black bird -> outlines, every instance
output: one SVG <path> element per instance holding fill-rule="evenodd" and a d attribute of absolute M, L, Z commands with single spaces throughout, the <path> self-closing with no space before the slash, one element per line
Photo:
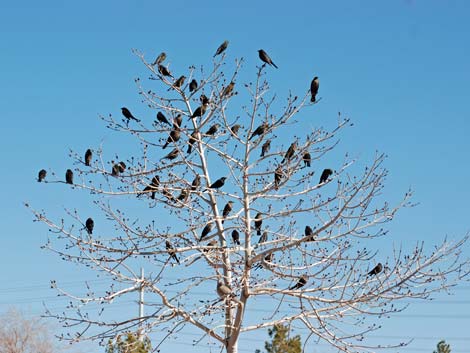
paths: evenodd
<path fill-rule="evenodd" d="M 156 117 L 159 122 L 169 124 L 167 125 L 171 125 L 171 124 L 168 120 L 163 113 L 159 112 L 158 112 Z"/>
<path fill-rule="evenodd" d="M 235 229 L 234 229 L 231 234 L 233 242 L 238 245 L 240 245 L 240 239 L 239 241 L 240 236 L 238 231 Z"/>
<path fill-rule="evenodd" d="M 271 263 L 274 259 L 274 253 L 270 253 L 264 257 L 264 262 L 267 263 L 265 262 Z M 264 266 L 263 262 L 261 262 L 252 268 L 257 269 L 258 269 Z"/>
<path fill-rule="evenodd" d="M 92 153 L 91 149 L 87 149 L 85 153 L 84 160 L 85 160 L 85 164 L 86 166 L 90 166 L 91 165 L 92 157 Z"/>
<path fill-rule="evenodd" d="M 213 226 L 212 223 L 208 223 L 203 229 L 201 233 L 201 235 L 199 239 L 199 241 L 203 241 L 201 240 L 208 235 L 212 229 Z"/>
<path fill-rule="evenodd" d="M 306 275 L 302 275 L 298 280 L 298 282 L 294 285 L 291 287 L 287 289 L 291 290 L 294 290 L 299 289 L 306 285 L 308 278 Z"/>
<path fill-rule="evenodd" d="M 164 187 L 162 191 L 163 196 L 165 196 L 169 201 L 174 202 L 175 202 L 175 200 L 173 196 L 170 191 L 169 191 L 167 187 Z"/>
<path fill-rule="evenodd" d="M 180 128 L 182 123 L 182 119 L 183 119 L 181 114 L 178 114 L 173 120 L 173 127 L 174 129 L 178 129 Z"/>
<path fill-rule="evenodd" d="M 197 131 L 194 131 L 190 136 L 188 141 L 188 145 L 187 152 L 189 155 L 192 151 L 192 149 L 194 144 L 197 140 Z"/>
<path fill-rule="evenodd" d="M 198 82 L 194 79 L 193 78 L 189 85 L 189 91 L 192 92 L 196 90 L 198 86 Z"/>
<path fill-rule="evenodd" d="M 265 230 L 259 239 L 258 244 L 260 244 L 266 242 L 268 239 L 268 232 L 266 231 Z"/>
<path fill-rule="evenodd" d="M 203 249 L 203 252 L 207 252 L 211 250 L 212 250 L 214 249 L 210 249 L 215 247 L 218 246 L 218 241 L 215 239 L 214 239 L 212 240 L 208 243 L 207 243 L 206 247 L 210 247 L 208 248 Z"/>
<path fill-rule="evenodd" d="M 134 117 L 130 111 L 125 107 L 122 107 L 121 110 L 124 117 L 128 119 L 128 121 L 132 119 L 138 122 L 140 122 L 140 120 Z"/>
<path fill-rule="evenodd" d="M 93 232 L 94 226 L 94 222 L 92 218 L 88 218 L 85 223 L 85 228 L 86 226 L 87 233 L 91 235 Z"/>
<path fill-rule="evenodd" d="M 261 152 L 260 157 L 264 157 L 266 153 L 268 153 L 270 149 L 271 141 L 269 138 L 262 146 L 262 148 Z"/>
<path fill-rule="evenodd" d="M 187 77 L 183 75 L 179 77 L 174 83 L 172 87 L 176 89 L 176 88 L 180 89 L 182 85 L 183 85 L 186 78 Z M 170 90 L 169 88 L 168 90 Z"/>
<path fill-rule="evenodd" d="M 220 124 L 216 123 L 215 124 L 211 126 L 207 132 L 204 134 L 210 136 L 216 135 L 215 134 L 218 130 L 220 126 Z"/>
<path fill-rule="evenodd" d="M 151 198 L 154 199 L 155 199 L 155 195 L 157 190 L 160 183 L 160 180 L 158 175 L 157 175 L 152 178 L 150 185 L 148 185 L 142 190 L 142 194 L 138 195 L 139 196 L 143 194 L 144 193 L 151 193 Z"/>
<path fill-rule="evenodd" d="M 274 175 L 274 179 L 275 189 L 277 190 L 279 187 L 283 174 L 282 166 L 280 164 L 276 169 Z"/>
<path fill-rule="evenodd" d="M 203 94 L 201 94 L 200 99 L 201 104 L 204 105 L 208 105 L 210 102 L 207 96 Z"/>
<path fill-rule="evenodd" d="M 162 158 L 162 159 L 166 159 L 173 160 L 178 157 L 178 152 L 179 154 L 178 148 L 174 148 L 171 152 Z"/>
<path fill-rule="evenodd" d="M 238 124 L 236 124 L 230 127 L 231 132 L 235 135 L 237 135 L 239 130 L 241 126 Z"/>
<path fill-rule="evenodd" d="M 382 273 L 383 267 L 381 263 L 380 263 L 379 263 L 369 272 L 368 273 L 369 276 L 378 275 L 381 271 Z"/>
<path fill-rule="evenodd" d="M 263 49 L 259 49 L 261 50 L 258 50 L 259 56 L 260 59 L 264 62 L 275 67 L 276 68 L 278 68 L 274 63 L 270 57 L 268 55 Z"/>
<path fill-rule="evenodd" d="M 73 184 L 73 173 L 71 169 L 67 169 L 65 176 L 66 183 L 69 184 Z"/>
<path fill-rule="evenodd" d="M 192 182 L 192 186 L 191 188 L 193 191 L 197 189 L 200 185 L 200 175 L 196 175 L 195 179 Z"/>
<path fill-rule="evenodd" d="M 256 128 L 251 135 L 249 139 L 250 141 L 253 137 L 257 136 L 260 136 L 264 134 L 267 130 L 269 127 L 268 123 L 266 122 L 264 122 L 264 123 Z"/>
<path fill-rule="evenodd" d="M 292 143 L 285 154 L 285 155 L 281 163 L 284 163 L 285 160 L 289 161 L 293 156 L 297 148 L 297 142 L 293 142 L 295 143 Z"/>
<path fill-rule="evenodd" d="M 37 181 L 40 182 L 41 182 L 46 178 L 47 172 L 45 169 L 41 169 L 38 174 L 38 178 Z"/>
<path fill-rule="evenodd" d="M 221 177 L 221 178 L 217 180 L 208 187 L 210 188 L 217 189 L 222 187 L 225 183 L 226 177 Z"/>
<path fill-rule="evenodd" d="M 161 52 L 157 57 L 152 65 L 153 66 L 161 64 L 166 58 L 166 54 L 165 52 Z"/>
<path fill-rule="evenodd" d="M 233 207 L 233 201 L 228 201 L 226 205 L 224 207 L 222 214 L 223 220 L 222 218 L 222 223 L 224 223 L 224 220 L 229 214 L 232 211 Z"/>
<path fill-rule="evenodd" d="M 213 57 L 217 56 L 218 55 L 219 55 L 225 51 L 228 46 L 229 43 L 228 40 L 225 40 L 218 48 L 216 51 L 216 52 Z"/>
<path fill-rule="evenodd" d="M 314 78 L 311 82 L 310 88 L 311 96 L 311 101 L 313 104 L 316 100 L 316 96 L 318 93 L 319 85 L 319 81 L 318 77 L 314 77 Z"/>
<path fill-rule="evenodd" d="M 161 75 L 166 76 L 173 77 L 171 73 L 168 69 L 168 68 L 160 64 L 158 66 L 158 70 Z"/>
<path fill-rule="evenodd" d="M 204 105 L 199 106 L 193 113 L 190 118 L 192 119 L 196 117 L 200 117 L 204 115 L 207 109 L 207 104 L 202 104 Z"/>
<path fill-rule="evenodd" d="M 262 214 L 259 212 L 258 212 L 255 217 L 254 220 L 254 228 L 257 232 L 257 235 L 261 236 L 261 229 L 263 221 L 262 218 Z"/>
<path fill-rule="evenodd" d="M 180 262 L 176 254 L 176 252 L 172 245 L 171 244 L 167 239 L 165 244 L 167 252 L 171 258 L 173 258 L 179 265 L 180 263 Z"/>
<path fill-rule="evenodd" d="M 303 160 L 305 168 L 306 167 L 310 167 L 311 165 L 311 156 L 309 152 L 305 152 L 303 156 Z"/>
<path fill-rule="evenodd" d="M 180 194 L 177 198 L 177 200 L 181 202 L 181 203 L 185 203 L 185 202 L 187 199 L 189 195 L 189 194 L 188 190 L 184 189 L 183 189 Z"/>
<path fill-rule="evenodd" d="M 235 84 L 232 80 L 227 86 L 228 87 L 225 87 L 222 93 L 222 97 L 229 96 L 232 92 Z"/>
<path fill-rule="evenodd" d="M 316 240 L 314 238 L 313 231 L 311 227 L 307 225 L 305 228 L 305 229 L 304 233 L 306 237 L 310 237 L 305 241 L 312 241 Z"/>
<path fill-rule="evenodd" d="M 172 142 L 176 142 L 180 139 L 181 133 L 179 129 L 175 129 L 171 131 L 169 136 L 166 142 L 163 146 L 162 148 L 165 149 L 171 141 Z"/>
<path fill-rule="evenodd" d="M 124 172 L 126 168 L 126 164 L 122 161 L 113 166 L 111 175 L 112 174 L 114 176 L 118 176 L 119 174 Z"/>
<path fill-rule="evenodd" d="M 333 173 L 334 172 L 330 169 L 324 169 L 321 175 L 319 183 L 321 184 L 322 183 L 326 182 L 328 179 Z"/>

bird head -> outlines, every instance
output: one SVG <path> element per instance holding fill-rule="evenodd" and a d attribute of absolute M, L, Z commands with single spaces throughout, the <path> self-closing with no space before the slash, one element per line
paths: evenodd
<path fill-rule="evenodd" d="M 226 177 L 221 177 L 221 181 L 226 182 L 224 181 L 228 178 Z"/>

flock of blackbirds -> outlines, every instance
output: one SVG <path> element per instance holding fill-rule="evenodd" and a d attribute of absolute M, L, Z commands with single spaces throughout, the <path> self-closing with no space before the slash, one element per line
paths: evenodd
<path fill-rule="evenodd" d="M 158 112 L 156 116 L 157 121 L 163 124 L 174 125 L 163 147 L 164 150 L 169 144 L 179 142 L 181 135 L 182 115 L 178 114 L 171 123 L 162 112 Z M 296 141 L 290 145 L 281 162 L 274 172 L 274 186 L 277 191 L 284 175 L 282 166 L 285 161 L 290 161 L 295 155 L 297 147 Z M 260 238 L 258 243 L 267 242 L 268 232 L 262 232 L 263 214 L 259 211 L 254 218 L 254 229 Z M 166 59 L 166 53 L 162 51 L 151 65 L 156 67 L 161 75 L 174 78 L 168 68 L 162 64 Z M 157 174 L 138 196 L 149 194 L 154 200 L 160 184 L 160 180 Z M 189 118 L 203 117 L 211 101 L 203 94 L 200 98 L 201 104 L 192 114 Z M 255 138 L 266 134 L 270 128 L 268 122 L 264 122 L 253 131 L 248 139 L 250 141 Z M 319 88 L 319 79 L 315 76 L 310 84 L 311 102 L 315 103 Z M 217 292 L 222 298 L 233 294 L 231 289 L 219 281 L 217 285 Z M 260 49 L 258 53 L 261 61 L 277 69 L 278 67 L 264 50 Z M 304 273 L 289 290 L 296 290 L 306 286 L 309 277 Z M 111 175 L 118 176 L 126 170 L 126 164 L 122 161 L 113 165 Z M 121 111 L 127 122 L 133 120 L 137 122 L 142 121 L 135 117 L 128 108 L 122 106 Z M 170 257 L 179 264 L 179 260 L 171 242 L 166 240 L 166 250 Z M 227 177 L 221 177 L 211 184 L 207 189 L 218 189 L 224 186 Z M 330 169 L 324 169 L 320 177 L 319 184 L 326 183 L 334 171 Z M 233 201 L 228 201 L 222 212 L 222 224 L 233 208 Z M 271 145 L 271 140 L 267 139 L 261 147 L 260 157 L 264 157 L 269 152 Z M 183 74 L 173 82 L 171 89 L 181 89 L 186 78 Z M 187 153 L 190 154 L 197 139 L 196 131 L 189 136 Z M 222 90 L 222 97 L 231 95 L 236 84 L 232 81 Z M 214 223 L 210 222 L 202 230 L 199 241 L 203 240 L 211 231 Z M 85 228 L 88 234 L 92 235 L 94 227 L 94 222 L 92 218 L 88 218 L 85 223 Z M 214 136 L 220 128 L 220 124 L 216 123 L 207 130 L 205 136 Z M 92 149 L 87 149 L 84 156 L 84 162 L 86 166 L 91 166 L 92 158 Z M 229 43 L 226 39 L 216 50 L 214 57 L 221 54 L 227 49 Z M 308 241 L 315 241 L 312 228 L 306 225 L 304 233 Z M 67 169 L 65 175 L 65 183 L 74 185 L 72 169 Z M 383 269 L 382 263 L 378 263 L 368 274 L 369 276 L 378 275 Z M 305 168 L 311 166 L 311 156 L 309 152 L 305 152 L 302 157 Z M 174 160 L 179 154 L 179 149 L 175 148 L 162 159 Z M 235 244 L 240 245 L 240 234 L 235 228 L 231 234 L 232 239 Z M 200 178 L 198 174 L 191 184 L 191 190 L 196 190 L 200 185 Z M 44 181 L 47 174 L 46 169 L 41 169 L 38 174 L 38 182 Z M 196 91 L 199 83 L 194 79 L 189 84 L 190 92 Z M 241 126 L 237 124 L 228 128 L 236 136 Z M 163 194 L 169 199 L 174 201 L 175 199 L 168 190 L 164 189 Z M 184 201 L 190 193 L 186 190 L 186 194 L 182 193 L 176 200 Z M 215 247 L 219 243 L 215 239 L 208 243 L 206 247 Z M 272 254 L 268 254 L 264 260 L 272 261 Z"/>

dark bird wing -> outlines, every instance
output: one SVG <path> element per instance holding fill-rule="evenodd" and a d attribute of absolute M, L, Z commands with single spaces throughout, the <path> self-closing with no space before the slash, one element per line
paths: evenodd
<path fill-rule="evenodd" d="M 219 55 L 225 51 L 228 46 L 229 43 L 226 39 L 218 48 L 216 51 L 216 52 L 213 57 L 217 56 L 218 55 Z"/>

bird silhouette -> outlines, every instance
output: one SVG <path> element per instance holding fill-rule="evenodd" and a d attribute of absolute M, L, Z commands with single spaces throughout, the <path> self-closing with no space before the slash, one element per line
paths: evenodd
<path fill-rule="evenodd" d="M 334 172 L 330 169 L 324 169 L 321 175 L 320 179 L 319 184 L 326 182 L 328 179 L 333 173 Z"/>
<path fill-rule="evenodd" d="M 189 85 L 189 91 L 192 92 L 196 90 L 198 86 L 198 82 L 194 79 L 193 78 Z"/>
<path fill-rule="evenodd" d="M 155 199 L 156 192 L 160 183 L 160 180 L 158 175 L 155 175 L 152 179 L 150 184 L 145 187 L 142 191 L 142 193 L 137 196 L 140 196 L 145 193 L 151 193 L 151 196 L 149 196 L 153 199 Z"/>
<path fill-rule="evenodd" d="M 170 134 L 166 142 L 163 146 L 162 149 L 165 149 L 168 145 L 171 142 L 175 142 L 175 143 L 180 139 L 181 133 L 179 129 L 173 129 L 170 133 Z"/>
<path fill-rule="evenodd" d="M 261 136 L 262 135 L 268 130 L 269 126 L 267 122 L 264 122 L 264 123 L 256 128 L 252 133 L 249 139 L 250 141 L 253 137 L 257 136 Z"/>
<path fill-rule="evenodd" d="M 372 270 L 368 272 L 369 277 L 370 276 L 377 275 L 382 272 L 383 268 L 382 264 L 380 263 L 378 263 Z"/>
<path fill-rule="evenodd" d="M 204 105 L 199 106 L 193 113 L 190 117 L 192 119 L 198 117 L 202 117 L 205 113 L 207 109 L 207 104 L 202 104 Z"/>
<path fill-rule="evenodd" d="M 284 157 L 281 163 L 284 163 L 285 160 L 290 161 L 290 160 L 294 155 L 295 152 L 297 148 L 297 142 L 293 142 L 295 143 L 292 143 L 286 152 Z"/>
<path fill-rule="evenodd" d="M 217 189 L 223 187 L 225 183 L 226 177 L 221 177 L 209 186 L 209 188 Z"/>
<path fill-rule="evenodd" d="M 305 286 L 308 280 L 308 279 L 307 275 L 302 275 L 298 280 L 296 284 L 289 288 L 287 289 L 292 290 L 294 290 L 299 289 Z"/>
<path fill-rule="evenodd" d="M 216 123 L 215 124 L 211 126 L 207 132 L 204 134 L 210 136 L 216 135 L 215 134 L 218 130 L 220 126 L 220 124 Z"/>
<path fill-rule="evenodd" d="M 282 167 L 280 164 L 276 169 L 274 173 L 274 181 L 275 189 L 278 190 L 280 183 L 282 179 L 283 173 Z"/>
<path fill-rule="evenodd" d="M 66 171 L 65 178 L 67 184 L 73 184 L 73 171 L 71 169 L 67 169 Z"/>
<path fill-rule="evenodd" d="M 237 136 L 239 130 L 241 126 L 239 124 L 235 124 L 229 128 L 233 134 Z"/>
<path fill-rule="evenodd" d="M 180 89 L 183 84 L 184 84 L 186 78 L 187 77 L 183 75 L 181 76 L 173 83 L 172 88 L 177 89 Z M 171 88 L 167 89 L 170 90 Z"/>
<path fill-rule="evenodd" d="M 271 144 L 271 140 L 269 138 L 262 146 L 260 157 L 264 157 L 266 153 L 268 153 L 270 149 Z"/>
<path fill-rule="evenodd" d="M 114 165 L 113 165 L 111 174 L 114 176 L 117 176 L 124 172 L 126 168 L 126 164 L 122 161 L 118 163 L 117 163 Z"/>
<path fill-rule="evenodd" d="M 174 129 L 178 129 L 181 128 L 182 120 L 183 118 L 181 114 L 178 114 L 173 120 L 173 127 Z"/>
<path fill-rule="evenodd" d="M 221 54 L 222 53 L 227 49 L 229 42 L 230 41 L 226 40 L 217 48 L 216 52 L 213 57 L 214 57 Z"/>
<path fill-rule="evenodd" d="M 264 231 L 260 237 L 258 243 L 259 244 L 265 243 L 268 239 L 268 232 L 266 231 Z"/>
<path fill-rule="evenodd" d="M 209 234 L 212 229 L 213 226 L 212 223 L 208 223 L 203 229 L 200 236 L 199 241 L 201 241 Z"/>
<path fill-rule="evenodd" d="M 163 159 L 173 160 L 177 158 L 179 153 L 179 152 L 178 148 L 174 148 L 172 151 L 162 158 Z"/>
<path fill-rule="evenodd" d="M 37 181 L 40 182 L 41 182 L 46 178 L 47 172 L 45 169 L 41 169 L 38 173 L 38 177 Z"/>
<path fill-rule="evenodd" d="M 208 252 L 212 250 L 214 250 L 214 248 L 218 246 L 218 241 L 215 239 L 211 240 L 208 244 L 207 242 L 206 248 L 203 249 L 203 252 Z"/>
<path fill-rule="evenodd" d="M 92 157 L 92 153 L 91 149 L 87 149 L 85 153 L 84 160 L 85 160 L 85 164 L 86 166 L 90 166 L 91 165 Z"/>
<path fill-rule="evenodd" d="M 200 175 L 196 175 L 195 179 L 192 182 L 192 186 L 191 188 L 193 191 L 197 189 L 200 185 Z"/>
<path fill-rule="evenodd" d="M 222 222 L 223 224 L 226 217 L 227 217 L 232 210 L 233 208 L 233 201 L 228 201 L 226 205 L 224 207 L 222 214 Z"/>
<path fill-rule="evenodd" d="M 158 66 L 158 70 L 161 75 L 169 77 L 173 77 L 171 73 L 168 69 L 168 68 L 160 64 Z"/>
<path fill-rule="evenodd" d="M 188 140 L 188 143 L 187 154 L 189 154 L 193 151 L 192 150 L 194 144 L 197 140 L 197 131 L 194 131 L 190 136 Z"/>
<path fill-rule="evenodd" d="M 122 114 L 128 121 L 132 119 L 138 122 L 140 122 L 140 120 L 134 117 L 132 113 L 125 107 L 122 107 L 121 110 Z"/>
<path fill-rule="evenodd" d="M 275 67 L 275 68 L 279 68 L 274 63 L 267 53 L 262 49 L 260 49 L 259 51 L 258 49 L 259 57 L 263 62 Z"/>
<path fill-rule="evenodd" d="M 177 200 L 181 202 L 181 203 L 185 203 L 188 198 L 189 194 L 189 191 L 185 189 L 183 189 L 176 199 Z"/>
<path fill-rule="evenodd" d="M 229 96 L 232 92 L 235 84 L 232 80 L 227 86 L 228 87 L 225 87 L 222 93 L 222 97 Z"/>
<path fill-rule="evenodd" d="M 180 263 L 180 262 L 176 254 L 176 252 L 174 248 L 171 244 L 170 241 L 166 240 L 165 246 L 166 246 L 167 253 L 169 254 L 170 258 L 173 258 L 179 265 Z"/>
<path fill-rule="evenodd" d="M 311 156 L 309 152 L 305 152 L 303 156 L 303 160 L 305 168 L 306 167 L 310 167 L 311 165 Z"/>
<path fill-rule="evenodd" d="M 235 229 L 234 229 L 231 234 L 233 242 L 237 245 L 240 245 L 240 239 L 239 241 L 240 237 L 239 232 Z"/>
<path fill-rule="evenodd" d="M 311 82 L 310 88 L 311 96 L 311 101 L 313 104 L 316 100 L 316 95 L 318 94 L 319 86 L 319 81 L 318 77 L 314 77 L 314 78 Z"/>
<path fill-rule="evenodd" d="M 162 63 L 166 58 L 166 54 L 165 52 L 161 52 L 157 57 L 153 63 L 152 62 L 152 66 L 158 65 Z"/>
<path fill-rule="evenodd" d="M 306 237 L 308 237 L 306 241 L 313 241 L 315 240 L 314 237 L 313 231 L 311 227 L 307 225 L 305 228 L 305 229 L 304 233 Z"/>
<path fill-rule="evenodd" d="M 201 104 L 204 105 L 208 105 L 210 102 L 207 96 L 203 94 L 201 94 L 200 99 Z"/>
<path fill-rule="evenodd" d="M 262 213 L 258 212 L 255 217 L 254 220 L 254 228 L 257 232 L 257 235 L 261 236 L 261 229 L 263 221 L 262 218 Z"/>
<path fill-rule="evenodd" d="M 171 124 L 162 112 L 158 112 L 156 117 L 159 122 L 169 124 L 167 125 L 171 125 Z"/>
<path fill-rule="evenodd" d="M 91 235 L 93 232 L 94 226 L 94 222 L 92 218 L 88 218 L 85 223 L 85 227 L 86 229 L 88 234 Z"/>

